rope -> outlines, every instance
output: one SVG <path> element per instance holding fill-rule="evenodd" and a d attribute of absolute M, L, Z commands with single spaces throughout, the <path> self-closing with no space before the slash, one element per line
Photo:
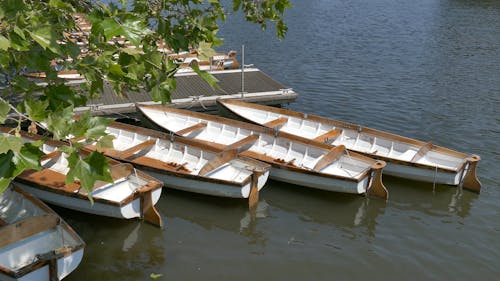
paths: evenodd
<path fill-rule="evenodd" d="M 466 165 L 462 171 L 460 178 L 460 181 L 458 187 L 461 189 L 463 186 L 464 181 L 465 177 L 465 176 L 467 173 L 470 166 L 470 162 L 467 161 Z"/>
<path fill-rule="evenodd" d="M 437 174 L 438 168 L 438 167 L 436 164 L 435 169 L 435 170 L 433 182 L 433 193 L 435 193 L 436 181 Z"/>

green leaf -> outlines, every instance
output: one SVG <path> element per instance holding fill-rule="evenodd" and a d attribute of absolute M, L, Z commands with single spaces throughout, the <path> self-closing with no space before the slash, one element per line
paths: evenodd
<path fill-rule="evenodd" d="M 12 180 L 13 179 L 7 178 L 0 178 L 0 193 L 4 192 L 9 186 Z"/>
<path fill-rule="evenodd" d="M 72 11 L 73 10 L 74 10 L 73 6 L 69 5 L 71 4 L 66 3 L 61 0 L 50 0 L 49 2 L 49 6 L 55 8 L 63 9 Z"/>
<path fill-rule="evenodd" d="M 16 176 L 26 169 L 40 170 L 41 166 L 39 160 L 44 154 L 38 147 L 30 143 L 25 143 L 19 153 L 15 155 L 14 161 L 16 165 L 16 169 L 13 176 Z"/>
<path fill-rule="evenodd" d="M 199 46 L 196 50 L 198 54 L 198 57 L 202 60 L 207 60 L 216 55 L 216 53 L 214 49 L 212 47 L 210 43 L 205 42 L 201 42 Z"/>
<path fill-rule="evenodd" d="M 7 115 L 10 111 L 11 109 L 8 103 L 2 100 L 0 100 L 0 122 L 2 125 L 5 121 L 7 117 Z"/>
<path fill-rule="evenodd" d="M 111 175 L 108 161 L 106 157 L 102 154 L 98 152 L 92 152 L 87 158 L 83 159 L 80 156 L 76 151 L 68 157 L 68 161 L 70 169 L 66 177 L 66 184 L 79 180 L 83 189 L 89 194 L 89 198 L 92 202 L 91 196 L 94 186 L 96 180 L 100 180 L 108 182 L 113 182 Z"/>
<path fill-rule="evenodd" d="M 53 112 L 49 114 L 45 121 L 49 131 L 53 133 L 54 139 L 65 139 L 70 133 L 72 128 L 71 124 L 73 123 L 73 108 L 74 107 L 70 106 L 62 110 L 58 110 Z"/>
<path fill-rule="evenodd" d="M 0 49 L 4 50 L 8 50 L 8 49 L 11 45 L 9 40 L 5 37 L 2 35 L 0 35 Z"/>
<path fill-rule="evenodd" d="M 147 27 L 141 20 L 134 18 L 130 18 L 132 19 L 126 19 L 124 23 L 122 25 L 123 35 L 131 42 L 137 47 L 139 47 L 143 37 L 153 32 L 149 29 Z"/>
<path fill-rule="evenodd" d="M 85 137 L 89 139 L 96 139 L 107 134 L 105 131 L 109 124 L 113 122 L 115 120 L 111 118 L 99 117 L 91 117 L 88 124 L 89 126 L 87 132 L 85 133 Z"/>
<path fill-rule="evenodd" d="M 154 280 L 159 278 L 163 276 L 163 274 L 161 274 L 151 273 L 150 276 L 151 279 L 155 279 Z"/>
<path fill-rule="evenodd" d="M 109 66 L 110 75 L 111 74 L 118 76 L 125 76 L 126 74 L 122 69 L 120 65 L 116 64 L 113 64 Z"/>
<path fill-rule="evenodd" d="M 25 40 L 26 38 L 23 30 L 17 26 L 14 26 L 13 32 L 14 31 L 21 39 Z"/>
<path fill-rule="evenodd" d="M 6 136 L 0 135 L 0 154 L 2 154 L 11 151 L 17 153 L 19 153 L 24 144 L 23 140 L 19 137 L 11 136 L 12 135 Z"/>
<path fill-rule="evenodd" d="M 113 148 L 113 140 L 116 138 L 112 135 L 107 135 L 102 137 L 97 141 L 96 147 L 97 149 L 98 150 L 110 148 Z"/>
<path fill-rule="evenodd" d="M 219 81 L 211 74 L 209 72 L 200 70 L 198 65 L 197 63 L 195 62 L 190 65 L 193 70 L 204 80 L 213 88 L 216 89 L 221 90 L 221 88 L 218 83 Z"/>
<path fill-rule="evenodd" d="M 49 104 L 50 103 L 46 100 L 41 100 L 27 99 L 24 104 L 26 112 L 32 120 L 40 122 L 44 120 L 47 116 L 48 115 L 47 108 Z"/>
<path fill-rule="evenodd" d="M 13 152 L 10 150 L 5 153 L 0 154 L 0 178 L 5 178 L 7 179 L 12 178 L 15 169 L 15 165 L 13 161 L 15 156 Z"/>
<path fill-rule="evenodd" d="M 104 35 L 108 40 L 116 36 L 123 35 L 123 30 L 119 23 L 114 19 L 112 18 L 107 18 L 105 19 L 98 24 L 102 28 Z"/>
<path fill-rule="evenodd" d="M 44 49 L 48 49 L 52 51 L 54 53 L 63 55 L 59 47 L 59 44 L 57 43 L 55 33 L 51 26 L 45 26 L 37 29 L 32 32 L 30 32 L 30 36 Z"/>

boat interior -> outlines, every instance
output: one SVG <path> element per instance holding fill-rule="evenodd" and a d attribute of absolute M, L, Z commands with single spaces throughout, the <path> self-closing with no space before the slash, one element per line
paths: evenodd
<path fill-rule="evenodd" d="M 267 111 L 254 108 L 247 108 L 237 105 L 229 104 L 228 106 L 246 118 L 260 124 L 269 124 L 276 120 L 287 120 L 280 124 L 279 130 L 288 133 L 310 139 L 314 139 L 336 145 L 344 145 L 347 149 L 355 151 L 393 159 L 402 161 L 418 163 L 435 167 L 456 170 L 460 169 L 465 162 L 465 159 L 435 149 L 431 143 L 419 145 L 381 135 L 378 135 L 323 123 L 316 121 L 285 115 L 275 112 Z"/>
<path fill-rule="evenodd" d="M 156 138 L 143 134 L 109 126 L 106 133 L 114 136 L 113 144 L 115 150 L 124 152 L 149 141 L 150 145 L 144 149 L 140 149 L 130 156 L 133 156 L 135 160 L 143 158 L 157 160 L 163 164 L 163 167 L 168 166 L 176 172 L 202 176 L 222 180 L 227 180 L 240 183 L 245 181 L 252 174 L 252 170 L 248 168 L 248 163 L 236 157 L 236 154 L 231 156 L 222 157 L 219 154 L 204 150 L 198 147 L 189 145 L 179 142 Z M 211 165 L 218 161 L 217 167 L 207 168 Z"/>

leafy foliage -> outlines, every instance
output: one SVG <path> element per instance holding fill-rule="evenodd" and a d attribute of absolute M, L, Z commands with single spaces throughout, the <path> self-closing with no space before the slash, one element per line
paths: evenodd
<path fill-rule="evenodd" d="M 218 24 L 224 20 L 228 11 L 241 11 L 247 20 L 260 24 L 265 29 L 270 22 L 276 23 L 277 37 L 282 38 L 288 29 L 283 21 L 284 11 L 291 6 L 288 0 L 232 0 L 222 4 L 220 0 L 116 0 L 112 1 L 86 0 L 0 0 L 0 124 L 11 121 L 17 133 L 24 121 L 30 122 L 38 128 L 45 127 L 54 139 L 63 139 L 69 136 L 95 141 L 99 149 L 112 146 L 112 138 L 106 136 L 105 129 L 111 120 L 93 116 L 88 112 L 75 121 L 73 112 L 74 108 L 86 105 L 89 98 L 95 98 L 102 93 L 105 85 L 109 84 L 118 95 L 124 96 L 135 91 L 147 90 L 155 101 L 165 103 L 170 101 L 170 94 L 176 87 L 175 75 L 180 65 L 160 49 L 168 49 L 174 52 L 196 50 L 201 57 L 213 56 L 213 47 L 223 44 L 217 36 Z M 40 169 L 39 160 L 42 154 L 36 144 L 24 144 L 19 138 L 0 136 L 0 191 L 6 188 L 11 180 L 25 169 Z M 99 153 L 95 153 L 84 159 L 78 153 L 79 143 L 62 148 L 69 156 L 70 171 L 67 176 L 68 181 L 78 180 L 89 194 L 96 180 L 111 180 L 105 158 Z M 60 70 L 75 71 L 86 78 L 86 84 L 78 87 L 68 85 L 56 74 Z M 194 64 L 192 69 L 213 87 L 217 87 L 217 79 Z M 44 80 L 34 79 L 40 73 L 44 73 Z M 91 24 L 91 30 L 84 29 L 87 23 Z"/>

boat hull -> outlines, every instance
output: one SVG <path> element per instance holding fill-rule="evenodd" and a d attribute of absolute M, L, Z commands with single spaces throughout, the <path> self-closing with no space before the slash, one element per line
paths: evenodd
<path fill-rule="evenodd" d="M 43 201 L 51 204 L 74 210 L 92 214 L 110 217 L 128 219 L 141 217 L 141 208 L 140 197 L 128 203 L 121 206 L 120 205 L 106 204 L 96 201 L 92 204 L 86 199 L 82 199 L 80 198 L 67 196 L 44 190 L 19 182 L 18 184 L 24 189 Z M 160 197 L 162 189 L 160 188 L 152 191 L 152 200 L 154 206 L 157 203 Z"/>
<path fill-rule="evenodd" d="M 368 176 L 359 182 L 347 180 L 341 180 L 330 177 L 326 177 L 317 175 L 306 174 L 290 170 L 277 168 L 273 167 L 271 170 L 270 178 L 274 180 L 301 186 L 329 191 L 356 194 L 362 194 L 366 193 L 366 188 L 368 180 Z"/>
<path fill-rule="evenodd" d="M 69 275 L 73 271 L 75 270 L 80 263 L 83 257 L 84 250 L 82 248 L 68 256 L 63 257 L 58 259 L 57 262 L 58 279 L 61 280 Z M 48 264 L 19 278 L 12 278 L 5 276 L 0 275 L 0 280 L 7 280 L 30 281 L 51 281 L 49 272 L 50 270 Z"/>
<path fill-rule="evenodd" d="M 202 181 L 195 179 L 173 175 L 171 175 L 157 171 L 153 171 L 148 168 L 148 173 L 158 179 L 163 181 L 166 187 L 184 191 L 197 193 L 214 196 L 245 199 L 249 197 L 251 186 L 251 181 L 240 187 L 220 182 Z M 267 181 L 270 173 L 267 171 L 258 177 L 258 190 L 261 190 Z"/>
<path fill-rule="evenodd" d="M 384 174 L 391 176 L 413 180 L 418 181 L 440 184 L 453 185 L 457 185 L 460 183 L 462 172 L 452 173 L 454 172 L 448 172 L 436 169 L 435 170 L 419 167 L 399 164 L 395 163 L 387 162 L 387 165 L 384 170 Z"/>

